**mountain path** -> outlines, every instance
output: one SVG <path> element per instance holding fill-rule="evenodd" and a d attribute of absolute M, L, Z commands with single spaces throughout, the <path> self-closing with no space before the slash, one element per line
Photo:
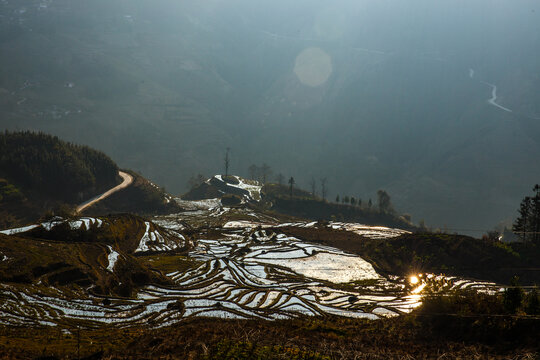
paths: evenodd
<path fill-rule="evenodd" d="M 127 187 L 133 182 L 133 178 L 130 174 L 120 171 L 119 170 L 119 175 L 123 178 L 123 182 L 107 191 L 81 204 L 76 208 L 76 213 L 80 213 L 87 208 L 100 201 L 108 197 L 114 193 Z"/>

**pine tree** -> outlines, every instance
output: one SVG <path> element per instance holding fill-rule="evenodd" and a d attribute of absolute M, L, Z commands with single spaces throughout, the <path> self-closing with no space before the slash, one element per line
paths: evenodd
<path fill-rule="evenodd" d="M 532 229 L 532 235 L 531 240 L 536 243 L 538 243 L 540 239 L 540 185 L 537 183 L 533 189 L 536 193 L 532 201 L 533 211 L 532 209 L 533 214 Z"/>
<path fill-rule="evenodd" d="M 513 226 L 513 230 L 523 241 L 527 241 L 529 236 L 528 235 L 530 229 L 531 215 L 532 202 L 530 197 L 526 197 L 521 201 L 519 212 L 519 216 Z"/>
<path fill-rule="evenodd" d="M 533 189 L 536 193 L 534 197 L 525 197 L 520 204 L 519 215 L 514 224 L 512 230 L 524 241 L 531 241 L 536 243 L 540 242 L 540 185 L 536 184 Z"/>

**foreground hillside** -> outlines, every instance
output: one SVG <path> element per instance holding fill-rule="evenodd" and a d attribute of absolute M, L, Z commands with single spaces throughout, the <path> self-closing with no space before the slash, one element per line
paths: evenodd
<path fill-rule="evenodd" d="M 163 275 L 151 271 L 133 256 L 141 250 L 139 240 L 149 233 L 158 234 L 167 247 L 181 252 L 187 248 L 182 238 L 150 225 L 142 219 L 132 215 L 118 215 L 120 216 L 63 218 L 55 217 L 41 223 L 19 229 L 0 232 L 0 282 L 12 286 L 38 286 L 32 291 L 47 292 L 55 288 L 62 289 L 72 294 L 67 299 L 92 294 L 98 296 L 113 295 L 127 297 L 132 296 L 137 287 L 151 283 L 160 283 L 165 284 L 169 282 Z"/>
<path fill-rule="evenodd" d="M 194 319 L 180 325 L 153 330 L 144 327 L 123 329 L 108 328 L 81 330 L 74 328 L 60 333 L 55 328 L 30 329 L 20 328 L 0 329 L 0 359 L 74 359 L 79 356 L 86 359 L 213 359 L 217 360 L 282 359 L 328 360 L 335 359 L 505 359 L 527 360 L 536 359 L 540 353 L 538 342 L 538 320 L 506 318 L 499 320 L 471 314 L 467 317 L 439 316 L 420 310 L 412 314 L 399 318 L 374 321 L 334 317 L 271 321 L 252 320 Z"/>
<path fill-rule="evenodd" d="M 530 248 L 501 248 L 496 244 L 459 236 L 435 234 L 415 234 L 403 229 L 346 222 L 302 220 L 251 206 L 251 202 L 228 207 L 219 198 L 193 201 L 173 199 L 184 209 L 180 212 L 144 218 L 130 215 L 55 217 L 25 227 L 1 231 L 0 238 L 0 352 L 6 357 L 24 359 L 45 356 L 55 359 L 91 356 L 96 359 L 168 357 L 182 359 L 266 359 L 289 358 L 307 359 L 402 358 L 431 358 L 435 354 L 449 358 L 504 358 L 509 356 L 526 359 L 538 355 L 538 296 L 531 291 L 517 300 L 500 284 L 509 281 L 500 274 L 494 279 L 488 275 L 489 270 L 512 263 L 515 252 L 524 259 L 529 256 L 525 265 L 538 268 L 538 262 Z M 468 269 L 476 257 L 483 273 Z"/>
<path fill-rule="evenodd" d="M 420 358 L 431 358 L 435 353 L 445 358 L 496 357 L 534 358 L 538 353 L 540 298 L 531 285 L 525 292 L 511 276 L 520 274 L 523 285 L 538 284 L 538 249 L 534 243 L 504 245 L 498 242 L 448 234 L 416 233 L 410 223 L 392 213 L 328 203 L 296 188 L 287 194 L 285 186 L 263 185 L 237 176 L 213 176 L 181 199 L 175 198 L 134 172 L 129 173 L 130 185 L 76 215 L 49 216 L 26 226 L 0 230 L 0 353 L 7 358 L 71 358 L 116 359 L 170 357 L 180 359 L 267 359 L 290 358 L 304 359 Z M 146 218 L 128 214 L 110 214 L 124 211 L 145 212 Z M 8 183 L 4 193 L 15 192 Z M 371 221 L 364 225 L 354 219 Z"/>

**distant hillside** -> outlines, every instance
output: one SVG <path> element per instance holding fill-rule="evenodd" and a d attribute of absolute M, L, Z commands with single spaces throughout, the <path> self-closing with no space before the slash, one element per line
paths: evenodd
<path fill-rule="evenodd" d="M 321 220 L 347 221 L 373 225 L 381 225 L 411 230 L 416 230 L 415 226 L 407 219 L 394 212 L 382 212 L 375 209 L 334 203 L 329 202 L 313 195 L 309 192 L 293 186 L 291 197 L 289 186 L 271 183 L 263 185 L 253 180 L 248 180 L 235 175 L 230 175 L 226 177 L 222 175 L 216 175 L 197 186 L 182 196 L 182 200 L 202 200 L 220 198 L 222 204 L 228 206 L 248 203 L 260 210 L 268 210 L 285 215 L 308 219 Z"/>
<path fill-rule="evenodd" d="M 315 220 L 326 220 L 355 222 L 372 225 L 380 225 L 392 227 L 397 227 L 409 230 L 416 230 L 417 228 L 411 223 L 409 219 L 393 211 L 380 211 L 374 207 L 369 208 L 358 206 L 345 204 L 333 203 L 313 195 L 309 192 L 298 188 L 293 188 L 293 192 L 291 197 L 289 186 L 274 184 L 266 184 L 261 191 L 263 202 L 270 206 L 271 210 L 288 215 Z"/>
<path fill-rule="evenodd" d="M 261 201 L 261 190 L 262 186 L 258 181 L 245 179 L 238 176 L 232 175 L 227 176 L 221 175 L 216 175 L 211 178 L 196 186 L 182 196 L 182 199 L 187 200 L 199 200 L 219 198 L 227 202 L 227 201 L 239 204 L 239 203 L 251 201 Z"/>

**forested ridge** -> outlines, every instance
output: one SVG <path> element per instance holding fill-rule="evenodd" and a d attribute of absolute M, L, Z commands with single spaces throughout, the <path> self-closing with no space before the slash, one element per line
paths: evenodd
<path fill-rule="evenodd" d="M 108 156 L 103 153 L 85 146 L 78 145 L 63 141 L 57 137 L 46 134 L 27 131 L 23 132 L 6 132 L 0 133 L 0 176 L 18 188 L 27 196 L 60 200 L 70 203 L 76 203 L 116 184 L 118 173 L 118 167 Z"/>

